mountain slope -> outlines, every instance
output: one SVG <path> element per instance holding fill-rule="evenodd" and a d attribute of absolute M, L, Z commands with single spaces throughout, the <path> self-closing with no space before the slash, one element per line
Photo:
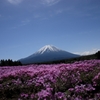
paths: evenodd
<path fill-rule="evenodd" d="M 35 53 L 25 58 L 21 59 L 20 60 L 22 64 L 38 63 L 40 63 L 54 61 L 66 59 L 78 57 L 80 55 L 73 54 L 69 52 L 59 49 L 54 46 L 48 45 L 47 45 L 43 47 Z"/>

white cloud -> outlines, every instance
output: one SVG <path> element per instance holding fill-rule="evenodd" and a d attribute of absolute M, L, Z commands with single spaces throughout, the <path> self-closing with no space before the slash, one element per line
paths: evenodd
<path fill-rule="evenodd" d="M 28 19 L 21 21 L 21 25 L 20 26 L 28 25 L 27 24 L 31 21 Z"/>
<path fill-rule="evenodd" d="M 59 14 L 63 12 L 63 11 L 64 10 L 60 9 L 56 11 L 56 14 Z"/>
<path fill-rule="evenodd" d="M 50 6 L 55 4 L 59 2 L 61 0 L 41 0 L 41 2 L 42 4 Z"/>
<path fill-rule="evenodd" d="M 33 18 L 34 17 L 35 18 L 39 18 L 42 17 L 38 14 L 34 14 Z"/>
<path fill-rule="evenodd" d="M 8 0 L 9 3 L 14 4 L 18 4 L 22 2 L 24 0 Z"/>
<path fill-rule="evenodd" d="M 74 54 L 85 55 L 89 55 L 94 54 L 98 51 L 100 50 L 100 49 L 93 49 L 93 50 L 81 52 L 77 52 Z"/>
<path fill-rule="evenodd" d="M 31 21 L 30 19 L 25 19 L 27 20 L 22 20 L 20 23 L 15 26 L 11 27 L 11 29 L 16 29 L 20 27 L 22 27 L 29 24 Z"/>

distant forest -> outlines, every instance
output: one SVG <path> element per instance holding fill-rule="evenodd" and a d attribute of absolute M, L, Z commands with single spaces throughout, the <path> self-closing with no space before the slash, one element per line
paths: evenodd
<path fill-rule="evenodd" d="M 2 59 L 1 61 L 0 59 L 0 66 L 17 66 L 22 65 L 20 61 L 14 61 L 10 59 L 6 60 Z"/>
<path fill-rule="evenodd" d="M 92 59 L 100 59 L 100 51 L 98 51 L 98 52 L 94 54 L 81 56 L 76 58 L 69 59 L 64 61 L 64 60 L 61 61 L 64 63 L 72 63 L 76 61 L 91 60 Z"/>
<path fill-rule="evenodd" d="M 46 62 L 42 63 L 35 63 L 38 64 L 53 64 L 66 63 L 72 63 L 76 61 L 88 60 L 93 59 L 100 59 L 100 51 L 99 51 L 96 53 L 91 55 L 81 56 L 76 58 L 68 59 L 61 60 L 57 61 Z M 2 59 L 4 60 L 0 60 L 0 64 L 1 68 L 3 66 L 20 66 L 23 64 L 19 61 L 14 61 L 10 59 L 6 60 Z"/>
<path fill-rule="evenodd" d="M 75 58 L 67 59 L 56 61 L 49 62 L 41 63 L 37 63 L 40 64 L 52 64 L 65 63 L 72 63 L 76 61 L 90 60 L 93 59 L 100 59 L 100 51 L 99 51 L 94 54 L 82 56 Z"/>

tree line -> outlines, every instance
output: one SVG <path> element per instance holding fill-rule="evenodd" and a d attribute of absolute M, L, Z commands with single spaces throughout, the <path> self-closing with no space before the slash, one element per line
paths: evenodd
<path fill-rule="evenodd" d="M 100 51 L 99 51 L 95 54 L 98 60 L 99 58 L 100 60 Z"/>
<path fill-rule="evenodd" d="M 76 61 L 90 60 L 93 59 L 100 59 L 100 51 L 99 51 L 94 54 L 88 55 L 84 55 L 79 57 L 68 59 L 60 60 L 47 62 L 41 63 L 37 63 L 40 64 L 52 64 L 65 63 L 72 63 Z"/>
<path fill-rule="evenodd" d="M 10 59 L 5 59 L 7 60 L 2 59 L 1 61 L 0 59 L 0 66 L 17 66 L 22 65 L 20 61 L 14 61 Z"/>
<path fill-rule="evenodd" d="M 82 60 L 80 61 L 85 60 L 96 59 L 100 59 L 100 51 L 96 52 L 95 54 L 83 56 L 77 57 L 78 58 L 67 59 L 55 61 L 46 62 L 42 63 L 38 63 L 39 64 L 51 64 L 64 63 L 72 63 L 76 61 L 78 61 Z M 0 59 L 0 66 L 19 66 L 23 64 L 19 61 L 13 61 L 10 59 L 6 60 L 2 59 L 1 61 Z M 36 63 L 36 64 L 37 64 L 37 63 Z"/>

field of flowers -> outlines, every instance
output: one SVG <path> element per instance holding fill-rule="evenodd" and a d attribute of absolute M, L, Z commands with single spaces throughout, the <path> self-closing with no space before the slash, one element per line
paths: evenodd
<path fill-rule="evenodd" d="M 78 61 L 71 64 L 60 64 L 42 65 L 34 65 L 18 66 L 14 66 L 12 67 L 8 66 L 4 67 L 0 67 L 0 100 L 100 100 L 100 60 L 85 60 L 83 61 Z"/>

